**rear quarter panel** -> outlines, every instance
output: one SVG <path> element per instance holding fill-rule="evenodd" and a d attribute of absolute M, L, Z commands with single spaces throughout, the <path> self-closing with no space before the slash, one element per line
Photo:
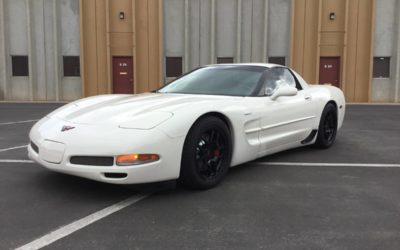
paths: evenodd
<path fill-rule="evenodd" d="M 332 101 L 336 104 L 338 113 L 338 128 L 339 130 L 342 126 L 345 114 L 346 104 L 344 96 L 342 91 L 338 88 L 333 86 L 323 85 L 308 85 L 311 86 L 307 90 L 312 96 L 314 101 L 317 108 L 317 114 L 319 118 L 320 118 L 324 108 L 328 102 Z"/>

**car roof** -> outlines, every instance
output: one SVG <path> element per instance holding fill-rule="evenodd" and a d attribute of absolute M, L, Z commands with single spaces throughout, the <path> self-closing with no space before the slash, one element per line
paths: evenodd
<path fill-rule="evenodd" d="M 277 67 L 287 67 L 285 66 L 276 64 L 268 63 L 231 63 L 227 64 L 215 64 L 205 65 L 208 66 L 241 66 L 254 66 L 270 68 Z"/>

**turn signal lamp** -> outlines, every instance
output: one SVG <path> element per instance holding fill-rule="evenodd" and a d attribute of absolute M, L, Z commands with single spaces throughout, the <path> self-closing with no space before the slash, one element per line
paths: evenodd
<path fill-rule="evenodd" d="M 152 162 L 157 161 L 160 159 L 159 155 L 155 154 L 130 154 L 126 155 L 120 155 L 116 157 L 116 164 L 120 166 L 124 166 L 135 165 Z"/>

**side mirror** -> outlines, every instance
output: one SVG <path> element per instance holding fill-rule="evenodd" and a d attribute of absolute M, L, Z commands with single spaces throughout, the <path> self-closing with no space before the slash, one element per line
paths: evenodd
<path fill-rule="evenodd" d="M 274 92 L 270 98 L 272 99 L 270 100 L 276 100 L 278 97 L 283 96 L 292 96 L 296 95 L 298 91 L 297 88 L 288 86 L 284 86 L 280 87 Z"/>

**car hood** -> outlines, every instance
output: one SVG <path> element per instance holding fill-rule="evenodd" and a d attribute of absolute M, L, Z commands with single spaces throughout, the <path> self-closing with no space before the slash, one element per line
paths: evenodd
<path fill-rule="evenodd" d="M 186 108 L 193 104 L 201 105 L 201 102 L 218 101 L 235 98 L 235 97 L 176 94 L 145 93 L 136 95 L 104 95 L 91 97 L 79 100 L 66 105 L 48 115 L 48 117 L 55 117 L 68 122 L 78 124 L 111 124 L 126 128 L 150 129 L 171 118 L 174 112 L 182 108 Z"/>

